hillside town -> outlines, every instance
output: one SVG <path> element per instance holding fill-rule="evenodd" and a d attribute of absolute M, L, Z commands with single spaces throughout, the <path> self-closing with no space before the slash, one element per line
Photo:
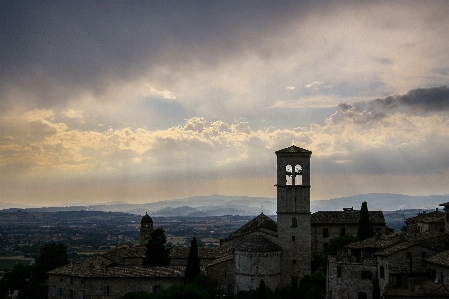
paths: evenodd
<path fill-rule="evenodd" d="M 264 288 L 268 290 L 299 289 L 305 278 L 320 274 L 325 280 L 325 287 L 316 293 L 315 297 L 332 299 L 341 298 L 373 299 L 384 298 L 449 298 L 449 203 L 443 203 L 433 211 L 424 211 L 413 217 L 407 218 L 401 231 L 395 231 L 388 227 L 382 211 L 368 211 L 366 202 L 362 203 L 360 210 L 350 207 L 337 211 L 320 211 L 310 214 L 310 151 L 294 146 L 277 151 L 277 217 L 269 217 L 262 212 L 255 218 L 239 216 L 223 216 L 220 223 L 212 221 L 205 225 L 194 224 L 195 220 L 187 219 L 181 224 L 179 219 L 173 223 L 173 219 L 158 220 L 159 229 L 154 227 L 154 218 L 147 214 L 138 217 L 123 213 L 110 224 L 119 230 L 115 236 L 108 235 L 109 244 L 98 244 L 93 253 L 74 259 L 69 263 L 48 271 L 46 283 L 48 298 L 121 298 L 129 293 L 145 292 L 151 294 L 157 294 L 186 282 L 189 263 L 193 241 L 185 238 L 187 234 L 197 235 L 201 245 L 197 248 L 199 274 L 217 282 L 222 297 L 230 297 Z M 163 248 L 167 251 L 167 262 L 157 265 L 147 264 L 146 260 L 151 257 L 154 244 L 166 228 L 168 235 L 164 236 Z M 86 221 L 89 214 L 79 213 L 78 218 L 72 214 L 72 227 L 66 227 L 67 231 L 56 233 L 48 241 L 60 241 L 63 234 L 68 234 L 73 241 L 82 236 L 69 229 L 77 228 L 77 221 Z M 19 211 L 6 217 L 23 217 L 26 213 Z M 33 220 L 38 222 L 45 216 L 33 214 Z M 104 216 L 103 212 L 96 212 L 96 221 Z M 173 227 L 183 228 L 183 232 L 174 232 Z M 120 225 L 121 221 L 134 223 L 132 225 Z M 42 234 L 35 234 L 29 245 Z M 47 223 L 43 228 L 48 229 L 53 224 Z M 92 233 L 98 226 L 91 224 Z M 60 213 L 54 213 L 52 217 L 61 217 Z M 68 218 L 71 211 L 63 215 Z M 24 247 L 20 242 L 17 247 Z"/>

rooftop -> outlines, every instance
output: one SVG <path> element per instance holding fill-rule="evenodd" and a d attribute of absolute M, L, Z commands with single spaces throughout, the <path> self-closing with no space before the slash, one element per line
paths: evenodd
<path fill-rule="evenodd" d="M 319 211 L 311 214 L 311 225 L 322 224 L 358 224 L 360 217 L 360 210 L 347 210 L 341 211 Z M 382 211 L 369 211 L 369 215 L 370 221 L 374 224 L 379 224 L 383 225 L 386 224 L 384 216 Z"/>
<path fill-rule="evenodd" d="M 246 224 L 224 239 L 222 241 L 226 241 L 234 238 L 241 235 L 249 233 L 255 231 L 259 229 L 265 229 L 273 232 L 277 232 L 277 223 L 269 217 L 262 213 L 256 217 Z"/>
<path fill-rule="evenodd" d="M 96 256 L 76 261 L 62 267 L 57 268 L 49 272 L 50 274 L 59 275 L 63 275 L 88 278 L 86 277 L 184 277 L 184 267 L 175 266 L 155 267 L 133 266 L 127 266 L 119 265 L 104 257 L 99 255 Z"/>

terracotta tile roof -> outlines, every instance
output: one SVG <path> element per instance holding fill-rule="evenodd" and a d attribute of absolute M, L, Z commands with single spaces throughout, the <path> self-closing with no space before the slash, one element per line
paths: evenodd
<path fill-rule="evenodd" d="M 124 259 L 127 258 L 143 258 L 145 254 L 146 249 L 145 246 L 136 245 L 127 243 L 129 244 L 123 244 L 110 251 L 103 254 L 101 255 L 104 257 L 108 259 L 117 263 L 122 264 Z"/>
<path fill-rule="evenodd" d="M 388 256 L 392 254 L 400 251 L 414 246 L 418 246 L 433 250 L 440 252 L 444 250 L 447 242 L 449 241 L 449 235 L 447 234 L 436 232 L 424 232 L 426 233 L 415 234 L 407 234 L 403 242 L 384 249 L 375 253 L 380 256 Z"/>
<path fill-rule="evenodd" d="M 391 234 L 389 235 L 375 236 L 371 238 L 361 241 L 355 242 L 345 246 L 345 248 L 359 249 L 368 248 L 383 249 L 405 241 L 405 233 L 400 232 L 402 233 Z"/>
<path fill-rule="evenodd" d="M 278 245 L 269 240 L 261 235 L 257 235 L 253 237 L 252 237 L 237 245 L 235 249 L 236 251 L 255 252 L 267 252 L 280 251 L 281 249 Z"/>
<path fill-rule="evenodd" d="M 220 258 L 216 260 L 215 260 L 206 266 L 206 268 L 214 265 L 229 261 L 233 259 L 233 254 L 227 254 L 225 255 Z"/>
<path fill-rule="evenodd" d="M 50 271 L 49 274 L 71 276 L 88 278 L 89 277 L 167 277 L 183 277 L 185 267 L 176 266 L 156 267 L 130 266 L 117 265 L 110 260 L 101 256 L 95 256 L 93 257 L 73 262 L 65 266 Z"/>
<path fill-rule="evenodd" d="M 269 231 L 276 232 L 277 232 L 277 223 L 269 217 L 262 213 L 256 217 L 246 224 L 230 235 L 221 241 L 225 241 L 230 240 L 238 236 L 249 233 L 255 231 L 259 229 L 265 229 Z"/>
<path fill-rule="evenodd" d="M 428 262 L 449 268 L 449 250 L 445 250 L 447 251 L 444 251 L 434 255 L 431 257 L 424 259 Z"/>
<path fill-rule="evenodd" d="M 421 211 L 418 215 L 411 217 L 407 218 L 406 221 L 413 220 L 430 219 L 442 217 L 444 217 L 444 212 L 440 211 L 431 211 L 433 212 L 421 213 Z"/>
<path fill-rule="evenodd" d="M 214 258 L 218 258 L 222 256 L 219 248 L 212 248 L 200 247 L 199 246 L 198 251 L 199 258 L 210 258 L 210 259 Z M 171 252 L 170 253 L 170 257 L 173 259 L 187 259 L 189 254 L 190 248 L 172 248 Z"/>
<path fill-rule="evenodd" d="M 319 211 L 311 214 L 311 225 L 324 224 L 354 224 L 358 225 L 360 217 L 360 210 L 348 210 L 346 211 Z M 372 224 L 379 225 L 384 225 L 386 224 L 384 216 L 382 211 L 369 211 L 369 217 Z"/>

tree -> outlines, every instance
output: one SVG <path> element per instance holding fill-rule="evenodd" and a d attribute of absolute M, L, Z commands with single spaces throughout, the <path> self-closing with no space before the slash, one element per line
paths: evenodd
<path fill-rule="evenodd" d="M 185 276 L 188 281 L 189 281 L 194 277 L 199 275 L 200 273 L 200 262 L 198 252 L 198 246 L 197 242 L 196 237 L 194 237 L 191 242 L 190 250 L 189 252 L 187 264 L 185 272 Z"/>
<path fill-rule="evenodd" d="M 147 242 L 146 247 L 145 256 L 142 262 L 142 266 L 166 266 L 170 264 L 170 259 L 169 255 L 172 248 L 167 248 L 165 245 L 167 241 L 165 234 L 163 229 L 159 228 L 150 233 L 150 238 Z"/>
<path fill-rule="evenodd" d="M 259 299 L 266 299 L 268 296 L 268 292 L 267 288 L 263 279 L 260 280 L 259 286 L 257 290 L 257 294 Z"/>
<path fill-rule="evenodd" d="M 374 234 L 374 229 L 370 220 L 369 219 L 369 214 L 367 204 L 367 202 L 363 202 L 361 207 L 360 214 L 358 232 L 357 236 L 360 241 L 373 237 L 375 233 Z"/>
<path fill-rule="evenodd" d="M 62 243 L 57 244 L 55 243 L 50 243 L 43 246 L 40 251 L 40 256 L 36 259 L 35 264 L 34 271 L 34 279 L 41 283 L 48 279 L 48 275 L 47 272 L 49 271 L 68 264 L 69 262 L 68 258 L 67 249 Z"/>

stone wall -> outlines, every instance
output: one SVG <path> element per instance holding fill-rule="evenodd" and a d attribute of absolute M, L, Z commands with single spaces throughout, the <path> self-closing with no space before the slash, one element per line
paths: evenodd
<path fill-rule="evenodd" d="M 235 273 L 236 287 L 238 291 L 245 290 L 256 289 L 259 285 L 261 280 L 263 279 L 266 286 L 273 290 L 280 286 L 280 277 L 281 271 L 280 260 L 281 252 L 256 253 L 254 252 L 243 252 L 235 251 L 234 257 L 235 261 Z"/>
<path fill-rule="evenodd" d="M 422 258 L 433 256 L 437 251 L 419 246 L 413 246 L 393 253 L 387 256 L 377 256 L 379 273 L 382 266 L 384 270 L 384 278 L 379 278 L 379 285 L 382 293 L 387 284 L 391 288 L 408 288 L 408 281 L 410 270 L 410 258 L 407 253 L 411 253 L 411 264 L 415 279 L 415 284 L 419 283 L 425 278 L 425 274 L 427 270 L 426 264 Z"/>
<path fill-rule="evenodd" d="M 221 287 L 226 294 L 233 294 L 238 292 L 238 289 L 236 288 L 235 275 L 235 263 L 233 258 L 217 263 L 207 267 L 207 276 L 213 279 L 218 281 Z"/>
<path fill-rule="evenodd" d="M 345 234 L 356 237 L 358 232 L 358 224 L 331 224 L 312 224 L 311 231 L 311 246 L 313 253 L 323 253 L 326 246 L 325 244 L 329 244 L 331 239 L 336 238 L 342 236 L 342 228 L 344 228 Z M 386 234 L 386 225 L 373 225 L 374 229 L 382 235 Z M 327 229 L 327 236 L 322 233 L 326 227 Z"/>
<path fill-rule="evenodd" d="M 361 258 L 351 257 L 329 256 L 326 290 L 328 299 L 337 299 L 358 298 L 358 294 L 362 292 L 366 294 L 368 299 L 373 299 L 373 283 L 377 278 L 377 263 L 375 258 Z"/>
<path fill-rule="evenodd" d="M 153 292 L 155 287 L 159 290 L 163 290 L 173 285 L 183 283 L 183 278 L 113 278 L 84 278 L 59 275 L 50 275 L 49 280 L 48 298 L 82 298 L 79 293 L 84 291 L 84 299 L 112 299 L 119 298 L 127 293 L 132 292 L 144 291 L 149 293 Z M 60 288 L 62 291 L 64 295 L 60 296 Z M 72 292 L 73 297 L 70 296 Z"/>

